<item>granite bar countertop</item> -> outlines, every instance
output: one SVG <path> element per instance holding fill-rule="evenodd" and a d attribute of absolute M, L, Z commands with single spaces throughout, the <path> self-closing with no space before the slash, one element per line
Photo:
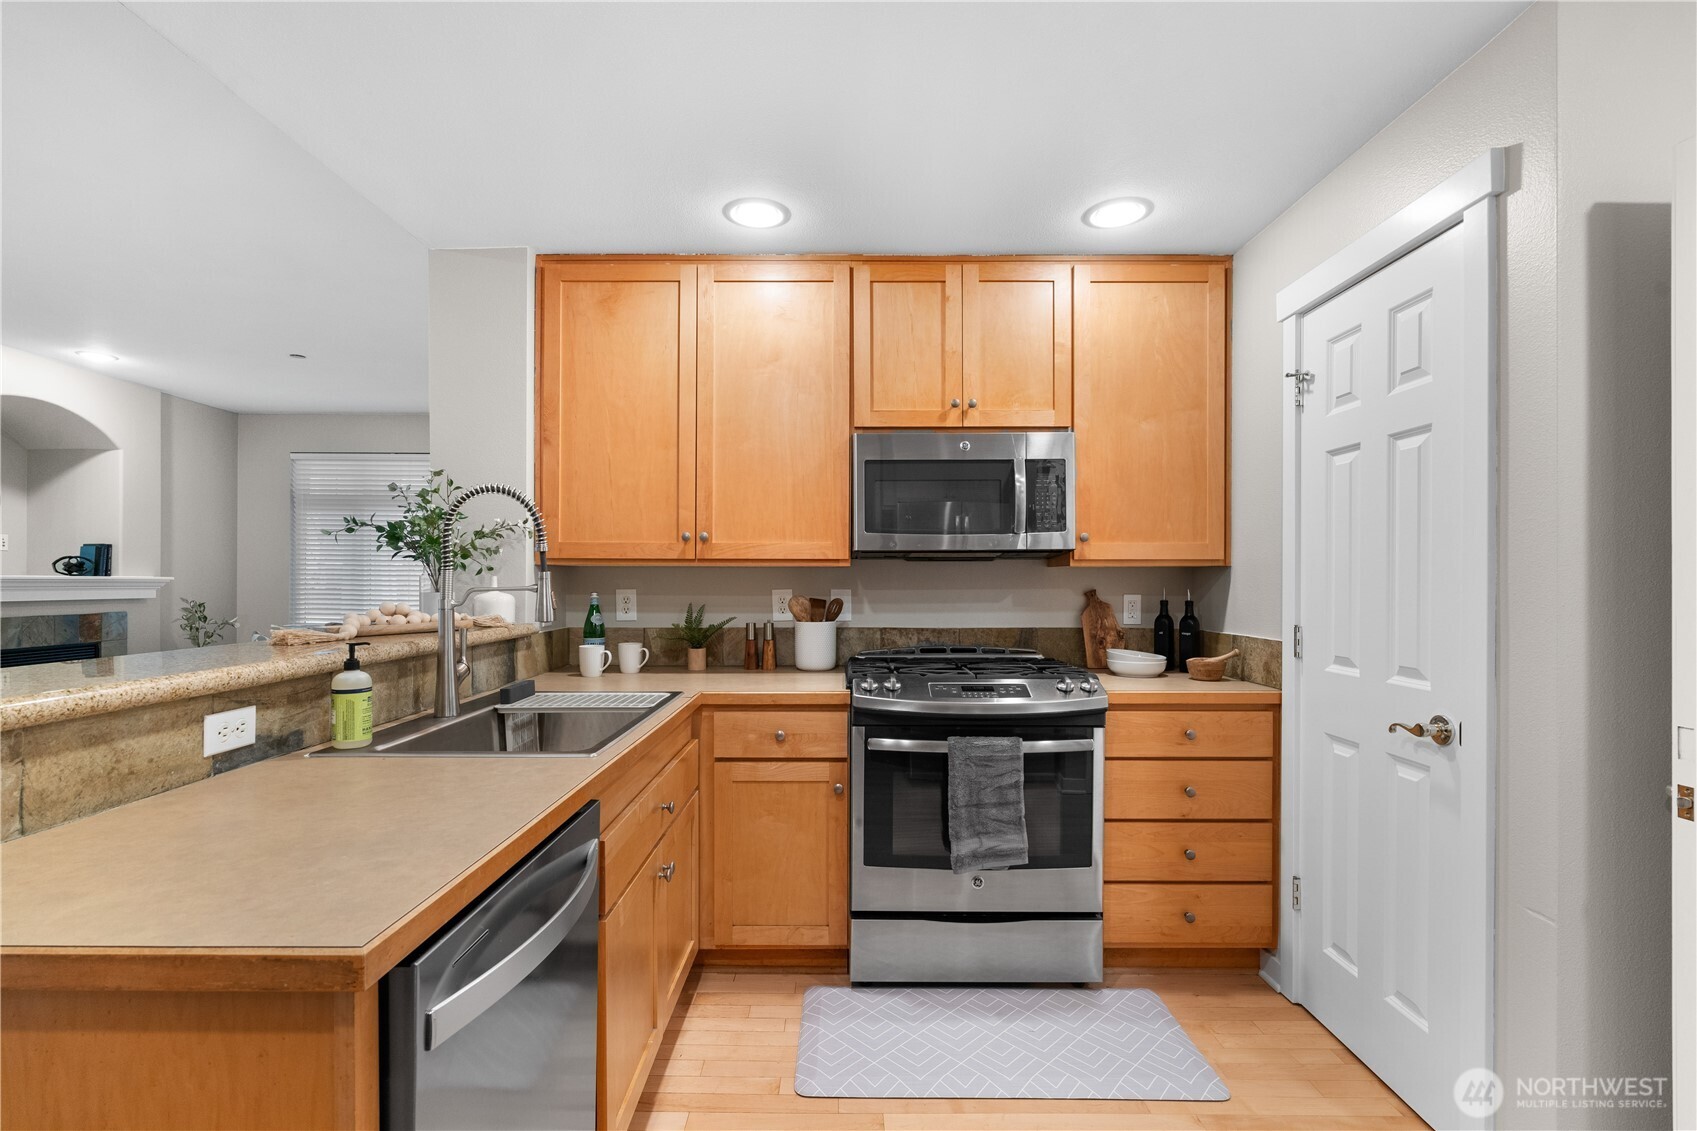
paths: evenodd
<path fill-rule="evenodd" d="M 251 642 L 0 669 L 0 729 L 13 729 L 280 682 L 339 671 L 346 656 L 346 643 L 288 646 Z M 375 638 L 361 652 L 361 663 L 368 666 L 438 651 L 435 631 Z M 533 623 L 472 630 L 470 640 L 473 646 L 534 635 L 539 629 Z"/>

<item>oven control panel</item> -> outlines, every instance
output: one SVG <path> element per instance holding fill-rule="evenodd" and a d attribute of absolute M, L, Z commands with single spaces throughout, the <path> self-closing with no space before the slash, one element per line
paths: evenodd
<path fill-rule="evenodd" d="M 957 700 L 1021 698 L 1031 698 L 1030 688 L 1022 683 L 992 683 L 984 682 L 962 683 L 933 683 L 927 684 L 931 698 Z"/>

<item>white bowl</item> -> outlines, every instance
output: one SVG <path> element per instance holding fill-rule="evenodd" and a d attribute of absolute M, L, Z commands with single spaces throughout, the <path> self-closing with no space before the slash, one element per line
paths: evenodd
<path fill-rule="evenodd" d="M 1166 670 L 1167 658 L 1157 655 L 1135 652 L 1129 654 L 1134 658 L 1112 654 L 1123 650 L 1112 650 L 1107 659 L 1109 670 L 1116 675 L 1132 677 L 1151 678 L 1162 676 Z"/>
<path fill-rule="evenodd" d="M 1106 655 L 1110 658 L 1132 661 L 1145 660 L 1160 660 L 1164 662 L 1165 658 L 1159 654 L 1135 650 L 1119 648 L 1110 648 L 1106 650 Z"/>

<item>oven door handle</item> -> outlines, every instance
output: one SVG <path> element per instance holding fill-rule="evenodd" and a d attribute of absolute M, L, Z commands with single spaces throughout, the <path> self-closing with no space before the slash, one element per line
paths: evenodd
<path fill-rule="evenodd" d="M 871 737 L 866 739 L 866 749 L 909 753 L 948 753 L 948 741 Z M 1022 740 L 1021 749 L 1022 753 L 1094 752 L 1095 744 L 1094 739 L 1056 739 L 1052 740 Z"/>

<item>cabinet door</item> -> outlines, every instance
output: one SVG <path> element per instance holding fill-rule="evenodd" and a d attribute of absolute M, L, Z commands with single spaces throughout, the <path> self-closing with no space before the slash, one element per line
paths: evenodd
<path fill-rule="evenodd" d="M 1228 429 L 1226 265 L 1215 263 L 1094 263 L 1075 266 L 1074 387 L 1079 542 L 1073 560 L 1088 562 L 1223 564 L 1227 563 Z"/>
<path fill-rule="evenodd" d="M 761 761 L 757 762 L 716 762 L 714 769 L 714 932 L 718 946 L 836 947 L 848 945 L 848 809 L 846 761 Z"/>
<path fill-rule="evenodd" d="M 957 264 L 929 263 L 875 263 L 854 266 L 854 423 L 856 427 L 954 427 L 963 422 L 960 309 L 961 267 Z"/>
<path fill-rule="evenodd" d="M 849 555 L 850 440 L 849 405 L 850 331 L 850 269 L 844 264 L 799 262 L 704 264 L 699 269 L 697 352 L 697 557 L 746 561 L 847 562 Z"/>
<path fill-rule="evenodd" d="M 642 1088 L 641 1074 L 650 1042 L 656 1040 L 658 1028 L 655 993 L 655 903 L 652 886 L 640 876 L 602 921 L 600 937 L 600 1019 L 601 1068 L 599 1105 L 603 1126 L 626 1127 Z M 650 857 L 649 863 L 657 868 L 658 849 Z"/>
<path fill-rule="evenodd" d="M 627 263 L 546 263 L 538 270 L 537 473 L 552 560 L 690 560 L 695 556 L 695 542 L 682 536 L 695 528 L 696 267 L 688 263 L 635 262 Z"/>
<path fill-rule="evenodd" d="M 657 855 L 659 866 L 654 877 L 656 909 L 656 987 L 657 1022 L 664 1024 L 688 974 L 698 948 L 698 797 L 692 797 L 662 840 Z"/>
<path fill-rule="evenodd" d="M 964 425 L 976 428 L 1063 428 L 1072 422 L 1072 278 L 1069 264 L 1022 262 L 965 263 L 962 268 Z"/>

